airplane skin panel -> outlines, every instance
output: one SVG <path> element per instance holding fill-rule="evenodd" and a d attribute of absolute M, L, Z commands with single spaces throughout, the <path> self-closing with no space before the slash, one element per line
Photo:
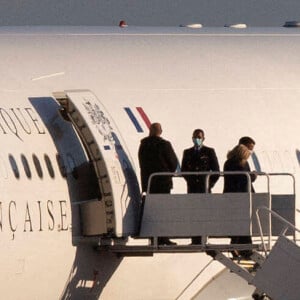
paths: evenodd
<path fill-rule="evenodd" d="M 7 299 L 156 299 L 190 299 L 196 295 L 197 299 L 216 298 L 214 291 L 220 292 L 223 281 L 212 282 L 224 267 L 205 254 L 156 254 L 152 257 L 119 257 L 109 252 L 97 252 L 93 248 L 103 241 L 103 235 L 84 236 L 82 225 L 82 205 L 103 200 L 103 190 L 113 191 L 116 243 L 147 244 L 149 240 L 137 240 L 130 237 L 135 231 L 140 201 L 140 173 L 137 155 L 140 140 L 147 136 L 150 122 L 162 122 L 163 137 L 171 141 L 180 163 L 183 150 L 192 146 L 191 136 L 194 128 L 203 128 L 206 134 L 205 145 L 215 148 L 221 168 L 229 150 L 235 146 L 241 136 L 251 136 L 256 140 L 255 154 L 250 166 L 264 172 L 292 172 L 299 181 L 299 144 L 300 78 L 299 69 L 300 33 L 296 30 L 261 28 L 236 30 L 210 28 L 198 30 L 183 28 L 80 28 L 10 28 L 0 28 L 0 54 L 3 62 L 0 71 L 0 133 L 2 140 L 0 152 L 0 224 L 1 266 L 0 279 L 1 295 Z M 80 109 L 83 124 L 89 123 L 86 133 L 88 143 L 95 139 L 100 147 L 90 147 L 95 155 L 100 148 L 104 162 L 98 166 L 109 173 L 109 182 L 101 191 L 96 170 L 81 136 L 61 110 L 62 106 L 55 97 L 57 91 L 65 93 Z M 291 183 L 275 178 L 270 187 L 278 194 L 290 193 Z M 226 294 L 236 298 L 245 296 L 226 275 Z M 172 193 L 186 193 L 186 182 L 181 178 L 175 178 Z M 93 122 L 99 114 L 110 122 L 100 125 L 101 135 Z M 265 183 L 258 180 L 254 183 L 256 192 L 264 192 Z M 223 192 L 223 182 L 220 178 L 212 192 Z M 98 221 L 103 226 L 104 213 Z M 190 239 L 177 241 L 188 244 Z"/>

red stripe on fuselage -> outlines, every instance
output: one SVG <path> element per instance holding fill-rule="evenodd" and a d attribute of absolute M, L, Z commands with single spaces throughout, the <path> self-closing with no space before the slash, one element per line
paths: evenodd
<path fill-rule="evenodd" d="M 148 117 L 144 111 L 142 107 L 136 107 L 137 110 L 145 123 L 148 128 L 150 128 L 151 123 Z"/>

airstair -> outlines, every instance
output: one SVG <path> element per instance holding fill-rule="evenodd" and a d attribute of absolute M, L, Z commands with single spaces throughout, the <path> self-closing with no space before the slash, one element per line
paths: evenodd
<path fill-rule="evenodd" d="M 253 299 L 292 300 L 300 299 L 300 249 L 296 242 L 296 233 L 300 232 L 295 226 L 295 180 L 293 175 L 285 173 L 257 173 L 257 175 L 265 177 L 267 191 L 263 193 L 251 193 L 251 182 L 249 173 L 243 172 L 241 173 L 248 178 L 249 193 L 227 193 L 221 194 L 208 192 L 201 194 L 151 194 L 147 192 L 143 202 L 138 239 L 146 239 L 150 242 L 146 245 L 130 245 L 121 240 L 106 244 L 100 242 L 98 249 L 105 249 L 121 255 L 152 255 L 156 253 L 178 253 L 205 252 L 234 273 L 241 277 L 256 288 Z M 272 194 L 270 190 L 270 182 L 272 178 L 284 176 L 292 179 L 292 193 L 283 195 Z M 198 245 L 162 245 L 158 243 L 160 237 L 167 237 L 174 240 L 193 237 L 194 236 L 202 236 L 202 243 Z M 250 244 L 230 244 L 227 238 L 231 236 L 251 236 L 254 242 Z M 149 184 L 154 176 L 182 176 L 187 174 L 156 173 L 152 175 Z M 246 258 L 238 255 L 232 256 L 233 251 L 238 254 L 247 251 L 252 254 Z M 204 173 L 200 172 L 196 175 L 205 175 L 208 187 L 209 177 L 217 172 Z M 227 174 L 239 174 L 242 172 L 221 172 L 217 175 L 223 176 Z M 227 239 L 227 243 L 223 242 Z"/>
<path fill-rule="evenodd" d="M 292 240 L 290 236 L 286 236 L 288 229 L 292 230 L 299 233 L 300 231 L 292 224 L 273 211 L 263 206 L 258 208 L 256 212 L 259 225 L 260 227 L 260 212 L 266 212 L 282 223 L 282 232 L 276 241 L 273 246 L 268 245 L 267 246 L 261 234 L 263 251 L 252 250 L 252 255 L 246 261 L 242 258 L 235 260 L 225 255 L 220 251 L 216 251 L 214 259 L 216 259 L 226 267 L 252 285 L 256 287 L 253 297 L 255 299 L 270 299 L 277 300 L 281 299 L 290 300 L 299 300 L 300 294 L 300 288 L 299 284 L 300 276 L 300 248 L 297 244 L 294 236 Z"/>

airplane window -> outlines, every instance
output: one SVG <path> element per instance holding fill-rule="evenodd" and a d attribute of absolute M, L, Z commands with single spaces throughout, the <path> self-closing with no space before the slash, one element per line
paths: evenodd
<path fill-rule="evenodd" d="M 24 169 L 25 173 L 27 177 L 27 178 L 31 178 L 32 175 L 31 174 L 30 168 L 27 160 L 25 156 L 22 153 L 21 158 L 21 159 Z"/>
<path fill-rule="evenodd" d="M 55 176 L 54 170 L 50 159 L 48 155 L 46 154 L 45 153 L 44 157 L 47 167 L 49 174 L 51 178 L 54 178 Z"/>
<path fill-rule="evenodd" d="M 255 152 L 253 152 L 251 158 L 252 156 L 252 160 L 254 164 L 254 166 L 256 171 L 261 172 L 261 167 L 257 156 Z"/>
<path fill-rule="evenodd" d="M 43 173 L 40 162 L 38 158 L 34 153 L 32 156 L 33 160 L 37 173 L 40 178 L 43 178 Z"/>
<path fill-rule="evenodd" d="M 300 150 L 298 149 L 296 149 L 296 154 L 298 161 L 299 166 L 300 164 Z"/>
<path fill-rule="evenodd" d="M 18 167 L 16 161 L 12 155 L 10 153 L 9 156 L 9 161 L 14 174 L 17 179 L 21 178 L 20 177 L 20 175 Z"/>
<path fill-rule="evenodd" d="M 65 167 L 64 162 L 62 158 L 58 153 L 56 156 L 57 163 L 59 167 L 60 172 L 62 177 L 65 178 L 67 173 L 66 170 L 66 165 Z"/>

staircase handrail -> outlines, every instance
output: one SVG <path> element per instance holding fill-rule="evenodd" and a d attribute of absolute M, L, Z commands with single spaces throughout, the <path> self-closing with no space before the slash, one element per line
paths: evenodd
<path fill-rule="evenodd" d="M 265 206 L 261 206 L 257 208 L 256 213 L 257 220 L 261 238 L 262 243 L 265 254 L 266 256 L 267 254 L 267 252 L 270 251 L 270 242 L 268 249 L 266 246 L 263 237 L 263 233 L 260 219 L 259 212 L 263 210 L 267 211 L 267 212 L 270 216 L 272 215 L 280 221 L 284 223 L 286 225 L 283 229 L 281 233 L 282 236 L 284 236 L 289 228 L 293 229 L 294 231 L 300 233 L 300 230 L 297 228 L 291 223 L 272 210 Z M 293 238 L 295 243 L 296 242 L 296 238 L 294 233 Z"/>

